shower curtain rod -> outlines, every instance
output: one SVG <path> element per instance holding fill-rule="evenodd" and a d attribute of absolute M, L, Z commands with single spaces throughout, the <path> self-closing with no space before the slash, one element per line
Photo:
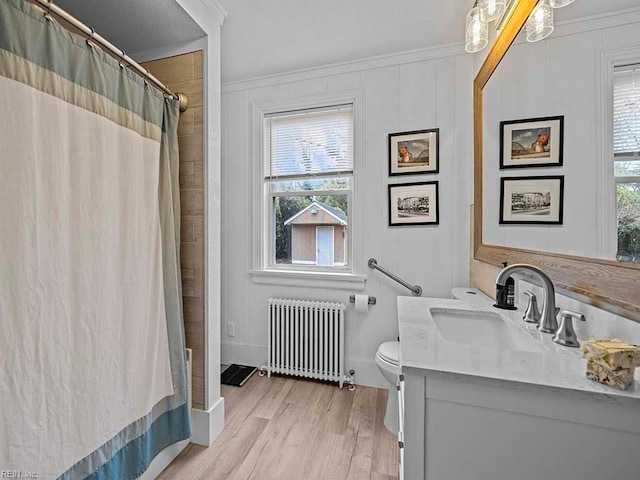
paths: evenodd
<path fill-rule="evenodd" d="M 84 33 L 89 41 L 94 42 L 108 50 L 124 64 L 133 70 L 147 81 L 151 81 L 168 96 L 179 100 L 180 104 L 180 111 L 186 110 L 189 100 L 185 93 L 178 93 L 174 94 L 168 87 L 138 63 L 134 59 L 127 55 L 125 51 L 118 48 L 99 34 L 63 9 L 55 4 L 50 0 L 30 0 L 42 6 L 45 10 L 45 16 L 53 14 L 59 17 Z"/>

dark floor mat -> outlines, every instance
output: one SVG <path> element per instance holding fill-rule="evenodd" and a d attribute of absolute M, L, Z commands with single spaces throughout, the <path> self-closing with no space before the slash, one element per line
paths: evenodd
<path fill-rule="evenodd" d="M 231 364 L 221 375 L 221 383 L 227 385 L 236 386 L 240 387 L 256 372 L 257 368 L 255 367 L 233 364 Z"/>

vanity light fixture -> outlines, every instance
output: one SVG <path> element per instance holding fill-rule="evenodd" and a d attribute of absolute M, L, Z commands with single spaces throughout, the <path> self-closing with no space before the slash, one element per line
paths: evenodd
<path fill-rule="evenodd" d="M 529 17 L 525 25 L 526 33 L 526 40 L 529 42 L 535 42 L 543 39 L 550 35 L 554 31 L 553 18 L 553 11 L 547 0 L 540 0 Z"/>
<path fill-rule="evenodd" d="M 474 6 L 469 11 L 466 16 L 465 29 L 465 50 L 470 53 L 474 53 L 483 49 L 488 43 L 488 26 L 489 22 L 496 20 L 496 30 L 504 16 L 508 16 L 507 8 L 512 8 L 516 0 L 475 0 Z M 525 25 L 527 42 L 535 42 L 543 39 L 550 35 L 554 29 L 552 9 L 565 7 L 576 0 L 540 0 L 530 15 Z"/>
<path fill-rule="evenodd" d="M 506 0 L 479 0 L 478 5 L 480 12 L 480 16 L 481 20 L 485 22 L 489 22 L 497 19 L 501 17 L 504 12 L 506 8 Z"/>
<path fill-rule="evenodd" d="M 480 8 L 478 5 L 478 0 L 476 0 L 472 9 L 467 13 L 465 25 L 466 25 L 465 34 L 465 50 L 469 53 L 475 53 L 485 48 L 488 43 L 488 22 L 481 20 Z"/>

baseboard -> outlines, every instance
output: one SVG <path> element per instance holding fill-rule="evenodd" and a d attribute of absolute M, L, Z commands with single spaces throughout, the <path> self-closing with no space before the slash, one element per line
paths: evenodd
<path fill-rule="evenodd" d="M 260 367 L 266 364 L 267 356 L 267 351 L 266 347 L 229 343 L 221 343 L 221 363 L 226 364 L 230 364 L 234 363 L 244 365 Z M 382 388 L 388 388 L 389 386 L 376 365 L 374 359 L 369 360 L 353 359 L 347 357 L 345 361 L 347 372 L 352 369 L 355 370 L 355 383 L 358 385 Z"/>
<path fill-rule="evenodd" d="M 359 359 L 351 359 L 347 358 L 345 361 L 348 372 L 351 369 L 355 370 L 354 378 L 356 385 L 366 386 L 380 388 L 389 388 L 389 384 L 380 372 L 378 367 L 373 359 L 371 361 Z"/>
<path fill-rule="evenodd" d="M 188 439 L 169 446 L 160 452 L 152 461 L 147 469 L 137 480 L 154 480 L 180 453 L 190 442 Z"/>
<path fill-rule="evenodd" d="M 192 432 L 191 443 L 209 447 L 224 428 L 224 398 L 221 398 L 208 410 L 191 409 Z"/>
<path fill-rule="evenodd" d="M 259 367 L 265 364 L 267 360 L 267 348 L 261 346 L 236 343 L 224 342 L 221 346 L 220 360 L 222 364 L 236 364 Z"/>

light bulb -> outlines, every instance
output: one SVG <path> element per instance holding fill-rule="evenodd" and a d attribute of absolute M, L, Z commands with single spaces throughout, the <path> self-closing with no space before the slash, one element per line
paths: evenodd
<path fill-rule="evenodd" d="M 473 7 L 467 14 L 466 20 L 465 43 L 465 50 L 470 53 L 473 53 L 482 50 L 488 43 L 488 27 L 487 23 L 482 21 L 480 17 L 479 7 Z"/>
<path fill-rule="evenodd" d="M 526 38 L 528 42 L 534 42 L 544 39 L 552 33 L 554 28 L 553 21 L 553 12 L 547 0 L 541 0 L 534 9 L 532 13 L 525 24 L 526 34 Z"/>
<path fill-rule="evenodd" d="M 506 0 L 479 0 L 478 5 L 479 10 L 480 8 L 480 17 L 482 21 L 487 22 L 495 20 L 499 18 L 503 14 L 506 9 Z"/>

